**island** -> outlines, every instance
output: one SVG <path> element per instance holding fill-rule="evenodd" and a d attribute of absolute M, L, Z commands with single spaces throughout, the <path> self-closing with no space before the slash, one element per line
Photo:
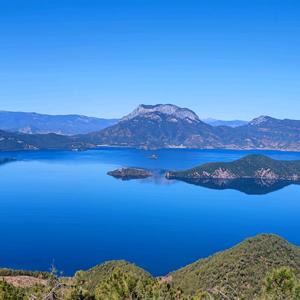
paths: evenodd
<path fill-rule="evenodd" d="M 124 180 L 139 179 L 144 179 L 152 176 L 152 174 L 150 171 L 140 168 L 120 168 L 115 170 L 107 172 L 107 174 L 116 178 Z"/>
<path fill-rule="evenodd" d="M 190 169 L 182 171 L 168 171 L 165 175 L 167 179 L 191 180 L 200 179 L 224 179 L 228 180 L 245 179 L 255 179 L 273 181 L 279 181 L 300 182 L 300 160 L 288 161 L 276 160 L 263 155 L 249 155 L 232 162 L 223 162 L 209 163 Z"/>

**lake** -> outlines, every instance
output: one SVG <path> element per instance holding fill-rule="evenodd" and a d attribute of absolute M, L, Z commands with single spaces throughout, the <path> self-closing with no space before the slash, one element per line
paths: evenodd
<path fill-rule="evenodd" d="M 290 185 L 281 187 L 259 194 L 248 194 L 236 189 L 218 189 L 176 181 L 167 181 L 161 174 L 165 170 L 183 169 L 211 161 L 230 161 L 251 153 L 259 153 L 253 151 L 192 150 L 180 149 L 160 150 L 155 152 L 131 149 L 108 148 L 81 152 L 65 152 L 51 151 L 0 153 L 0 157 L 16 157 L 18 161 L 0 166 L 0 220 L 1 230 L 0 266 L 19 269 L 48 270 L 52 263 L 67 275 L 72 275 L 74 271 L 91 267 L 107 260 L 118 259 L 125 259 L 142 267 L 155 275 L 163 275 L 196 260 L 232 246 L 246 238 L 261 233 L 274 233 L 282 236 L 291 242 L 300 245 L 300 185 Z M 106 175 L 108 171 L 122 166 L 148 168 L 154 170 L 156 175 L 153 179 L 122 181 Z M 276 159 L 300 159 L 300 153 L 266 151 L 261 153 Z M 159 156 L 157 160 L 148 159 L 153 152 Z"/>

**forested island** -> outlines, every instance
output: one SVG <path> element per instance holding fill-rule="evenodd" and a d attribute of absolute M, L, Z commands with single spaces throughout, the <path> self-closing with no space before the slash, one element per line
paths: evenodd
<path fill-rule="evenodd" d="M 169 274 L 159 277 L 154 277 L 148 272 L 137 266 L 126 261 L 109 261 L 85 271 L 79 271 L 72 277 L 58 277 L 54 269 L 51 273 L 39 272 L 21 271 L 6 269 L 0 269 L 0 299 L 8 299 L 19 300 L 32 299 L 99 300 L 118 299 L 122 300 L 129 299 L 143 300 L 148 299 L 191 299 L 195 300 L 226 299 L 273 300 L 284 299 L 296 300 L 300 298 L 300 248 L 289 243 L 278 236 L 262 234 L 246 240 L 232 248 L 195 262 Z"/>
<path fill-rule="evenodd" d="M 139 179 L 143 179 L 152 176 L 152 174 L 150 171 L 140 168 L 120 168 L 115 170 L 107 172 L 107 174 L 116 178 L 124 180 Z"/>
<path fill-rule="evenodd" d="M 227 180 L 246 179 L 255 179 L 279 181 L 288 181 L 295 182 L 300 181 L 300 161 L 289 161 L 275 160 L 263 155 L 249 155 L 232 162 L 223 162 L 209 163 L 190 169 L 182 171 L 170 171 L 166 173 L 166 178 L 171 179 L 183 179 L 181 180 L 190 179 L 223 179 Z"/>

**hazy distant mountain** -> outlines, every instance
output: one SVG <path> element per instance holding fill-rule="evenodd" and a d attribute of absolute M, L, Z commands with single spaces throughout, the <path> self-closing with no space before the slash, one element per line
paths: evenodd
<path fill-rule="evenodd" d="M 165 105 L 160 104 L 156 105 L 141 105 L 130 114 L 121 119 L 119 123 L 98 132 L 91 133 L 81 137 L 87 142 L 97 145 L 108 145 L 147 148 L 171 148 L 173 147 L 211 149 L 255 149 L 300 150 L 300 121 L 294 120 L 280 120 L 266 116 L 259 117 L 244 125 L 236 127 L 224 126 L 212 126 L 205 123 L 192 111 L 186 108 L 182 108 L 169 104 Z"/>
<path fill-rule="evenodd" d="M 31 134 L 39 134 L 54 133 L 68 135 L 82 134 L 94 131 L 98 131 L 102 129 L 117 123 L 118 120 L 114 119 L 105 119 L 89 117 L 78 115 L 48 115 L 35 113 L 17 112 L 0 111 L 0 130 L 26 133 Z"/>
<path fill-rule="evenodd" d="M 87 146 L 87 144 L 80 141 L 75 137 L 71 136 L 65 136 L 52 133 L 48 134 L 26 134 L 22 133 L 10 132 L 0 130 L 0 151 L 8 151 L 31 150 L 65 150 L 76 150 L 85 149 Z"/>
<path fill-rule="evenodd" d="M 300 121 L 287 119 L 282 120 L 273 118 L 268 116 L 261 116 L 251 121 L 246 125 L 234 128 L 229 131 L 227 130 L 223 131 L 222 127 L 217 127 L 215 128 L 221 132 L 217 133 L 223 135 L 223 140 L 224 144 L 233 144 L 246 149 L 264 149 L 283 150 L 300 151 Z"/>
<path fill-rule="evenodd" d="M 249 122 L 248 121 L 238 120 L 229 120 L 227 121 L 214 119 L 212 118 L 208 118 L 204 119 L 200 119 L 204 122 L 212 126 L 223 126 L 236 127 L 245 125 Z"/>

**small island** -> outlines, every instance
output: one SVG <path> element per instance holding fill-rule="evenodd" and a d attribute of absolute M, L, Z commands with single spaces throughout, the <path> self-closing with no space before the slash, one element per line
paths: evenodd
<path fill-rule="evenodd" d="M 166 179 L 173 179 L 186 180 L 193 179 L 224 179 L 228 180 L 243 179 L 256 179 L 278 181 L 283 181 L 300 182 L 300 161 L 289 161 L 275 160 L 263 155 L 249 155 L 232 162 L 224 162 L 208 163 L 188 170 L 180 171 L 170 171 L 166 173 Z"/>
<path fill-rule="evenodd" d="M 152 176 L 152 174 L 150 171 L 140 168 L 120 168 L 115 170 L 107 172 L 107 174 L 116 178 L 124 180 L 139 179 L 144 179 Z"/>

